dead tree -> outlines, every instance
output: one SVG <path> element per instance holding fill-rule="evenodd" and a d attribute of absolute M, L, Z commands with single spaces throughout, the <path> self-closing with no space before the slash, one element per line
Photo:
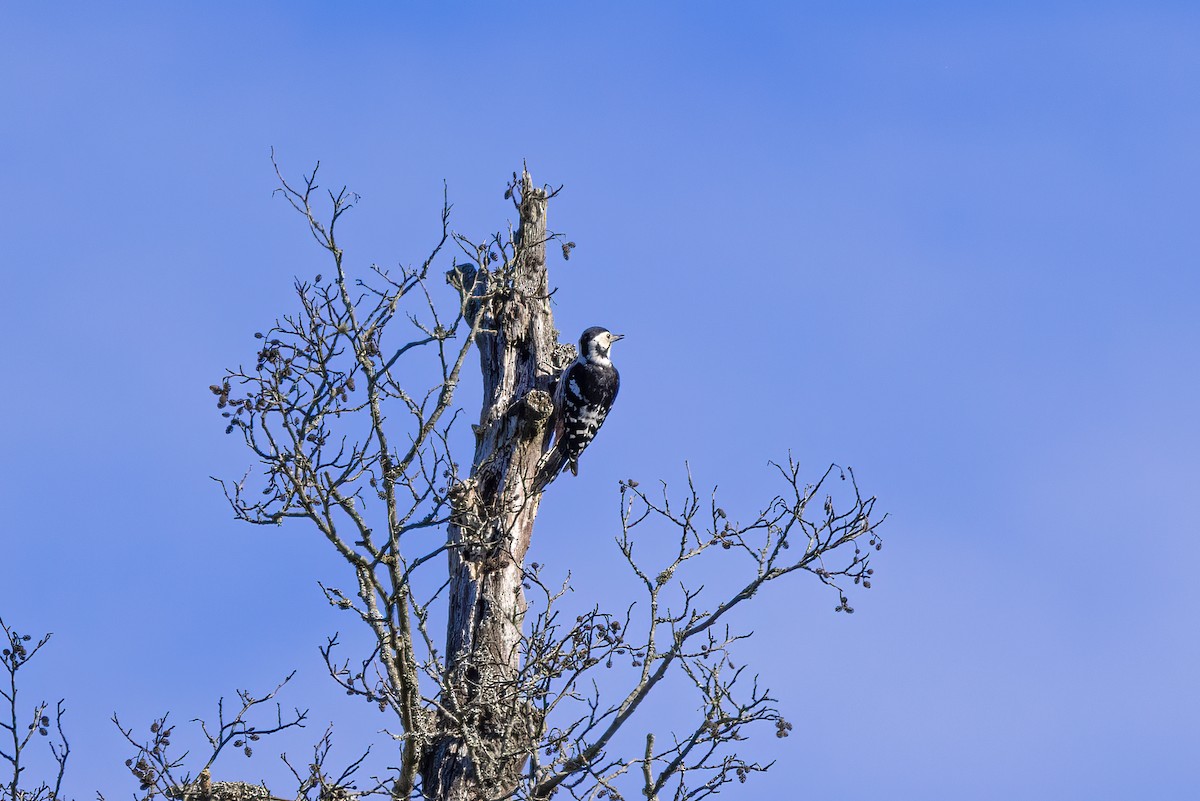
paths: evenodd
<path fill-rule="evenodd" d="M 258 477 L 220 482 L 237 518 L 260 525 L 304 518 L 326 538 L 350 569 L 350 589 L 322 586 L 328 602 L 357 616 L 371 631 L 371 653 L 343 659 L 336 635 L 321 649 L 331 674 L 343 689 L 396 716 L 397 772 L 357 792 L 386 791 L 394 799 L 425 798 L 431 801 L 620 797 L 632 791 L 648 798 L 700 799 L 767 767 L 734 752 L 745 728 L 759 722 L 774 724 L 779 737 L 791 730 L 766 691 L 728 659 L 727 648 L 741 636 L 727 628 L 727 614 L 769 581 L 803 569 L 836 589 L 839 611 L 851 612 L 843 583 L 870 585 L 869 546 L 879 547 L 873 499 L 860 497 L 852 474 L 832 466 L 814 486 L 805 485 L 794 462 L 777 467 L 785 489 L 739 523 L 691 483 L 681 497 L 643 491 L 635 480 L 623 483 L 620 552 L 646 593 L 614 610 L 596 607 L 570 617 L 561 610 L 565 588 L 525 561 L 542 493 L 532 483 L 551 431 L 553 385 L 575 348 L 559 344 L 551 310 L 546 252 L 552 242 L 568 257 L 574 244 L 547 230 L 547 204 L 557 191 L 535 185 L 528 172 L 514 176 L 506 191 L 519 218 L 517 227 L 478 242 L 450 232 L 450 205 L 443 203 L 439 241 L 422 264 L 391 271 L 373 265 L 368 279 L 350 276 L 335 228 L 357 198 L 346 190 L 319 193 L 315 171 L 300 183 L 289 182 L 278 170 L 281 194 L 300 215 L 329 260 L 328 277 L 296 281 L 299 309 L 260 334 L 254 366 L 237 368 L 211 387 L 231 433 L 239 432 L 261 467 Z M 695 688 L 700 718 L 686 733 L 641 731 L 633 754 L 616 747 L 638 724 L 635 714 L 652 692 L 674 676 Z M 461 424 L 457 391 L 471 351 L 478 351 L 483 396 L 468 469 L 453 454 L 470 435 Z M 697 563 L 714 558 L 734 560 L 744 575 L 728 594 L 709 599 L 684 577 Z M 636 533 L 651 525 L 671 527 L 677 548 L 656 568 L 635 557 Z M 615 659 L 630 670 L 625 689 L 608 698 L 593 687 L 592 672 L 610 669 Z M 835 478 L 850 475 L 849 490 L 822 496 Z M 460 252 L 452 259 L 442 255 L 448 243 Z"/>

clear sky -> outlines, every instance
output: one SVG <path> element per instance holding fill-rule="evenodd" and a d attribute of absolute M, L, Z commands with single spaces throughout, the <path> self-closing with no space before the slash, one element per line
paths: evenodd
<path fill-rule="evenodd" d="M 565 184 L 550 221 L 579 244 L 570 263 L 552 260 L 559 327 L 572 333 L 597 323 L 628 335 L 614 352 L 624 380 L 620 400 L 576 479 L 560 481 L 543 506 L 534 557 L 575 574 L 581 600 L 600 598 L 616 565 L 617 479 L 680 481 L 686 458 L 701 485 L 720 484 L 723 505 L 744 517 L 776 491 L 766 461 L 794 453 L 816 477 L 831 460 L 850 465 L 891 516 L 872 591 L 854 594 L 855 615 L 834 614 L 835 600 L 806 575 L 762 595 L 742 623 L 758 633 L 742 650 L 796 728 L 787 741 L 760 732 L 761 755 L 780 764 L 730 797 L 926 800 L 1187 798 L 1200 791 L 1197 487 L 1200 482 L 1200 277 L 1200 9 L 1193 3 L 977 3 L 73 4 L 0 2 L 0 311 L 5 333 L 0 608 L 6 622 L 56 636 L 32 671 L 27 696 L 67 697 L 74 764 L 67 789 L 79 800 L 133 791 L 110 714 L 141 725 L 168 708 L 182 721 L 210 713 L 217 698 L 300 671 L 284 702 L 313 708 L 309 732 L 217 770 L 217 778 L 275 778 L 283 745 L 296 754 L 332 720 L 348 748 L 384 722 L 336 693 L 315 651 L 325 635 L 354 625 L 325 606 L 315 582 L 345 578 L 326 545 L 300 524 L 267 531 L 236 524 L 209 475 L 240 476 L 249 458 L 224 429 L 206 386 L 254 352 L 252 333 L 291 308 L 290 280 L 328 269 L 295 216 L 272 192 L 271 145 L 293 175 L 321 159 L 326 178 L 362 194 L 342 233 L 353 267 L 418 261 L 432 244 L 445 179 L 459 231 L 482 237 L 511 217 L 503 181 L 526 158 L 536 179 Z"/>

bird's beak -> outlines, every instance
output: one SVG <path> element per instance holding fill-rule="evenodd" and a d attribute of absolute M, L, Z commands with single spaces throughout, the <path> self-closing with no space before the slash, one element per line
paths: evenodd
<path fill-rule="evenodd" d="M 612 337 L 613 341 L 616 341 L 624 338 L 626 336 L 622 334 L 613 334 Z"/>

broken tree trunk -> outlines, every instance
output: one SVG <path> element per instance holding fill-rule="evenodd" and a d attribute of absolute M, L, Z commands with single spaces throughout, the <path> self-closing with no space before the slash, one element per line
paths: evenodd
<path fill-rule="evenodd" d="M 527 171 L 516 189 L 520 219 L 512 260 L 491 269 L 484 258 L 476 269 L 487 270 L 485 294 L 476 313 L 483 315 L 477 340 L 483 379 L 483 400 L 471 477 L 455 490 L 452 522 L 449 532 L 449 612 L 445 663 L 447 676 L 434 736 L 426 748 L 421 770 L 423 794 L 432 801 L 477 801 L 506 796 L 514 790 L 526 759 L 540 737 L 541 722 L 523 700 L 518 687 L 522 622 L 526 607 L 522 583 L 524 561 L 540 499 L 532 481 L 549 432 L 557 339 L 550 307 L 545 257 L 547 190 L 535 188 Z"/>

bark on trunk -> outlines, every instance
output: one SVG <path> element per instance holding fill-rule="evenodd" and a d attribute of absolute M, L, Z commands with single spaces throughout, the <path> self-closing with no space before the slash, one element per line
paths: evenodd
<path fill-rule="evenodd" d="M 504 796 L 514 790 L 527 755 L 536 744 L 541 725 L 515 691 L 520 662 L 521 627 L 526 605 L 522 584 L 523 565 L 540 499 L 532 483 L 548 432 L 557 338 L 550 307 L 545 260 L 547 191 L 535 187 L 525 171 L 520 188 L 520 220 L 512 272 L 492 271 L 488 276 L 490 297 L 481 303 L 482 325 L 477 340 L 485 391 L 471 478 L 457 490 L 450 542 L 449 616 L 445 660 L 449 681 L 435 735 L 426 752 L 421 771 L 424 796 L 432 801 L 477 801 Z"/>

